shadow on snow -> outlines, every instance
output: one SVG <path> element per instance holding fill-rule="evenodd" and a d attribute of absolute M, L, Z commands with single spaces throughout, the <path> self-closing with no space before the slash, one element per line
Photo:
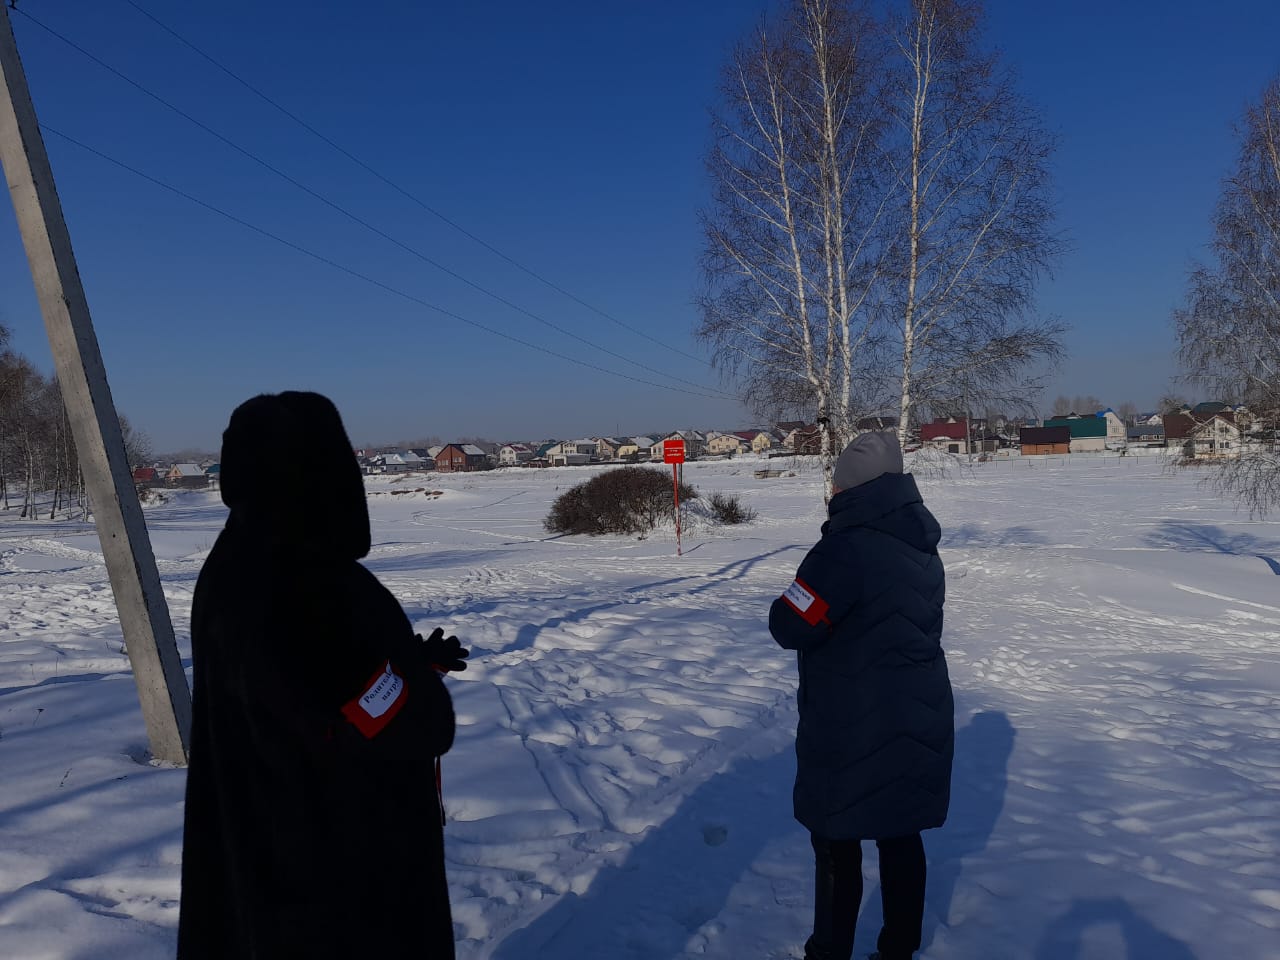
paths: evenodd
<path fill-rule="evenodd" d="M 1185 522 L 1167 521 L 1145 538 L 1147 545 L 1186 552 L 1218 553 L 1226 555 L 1257 558 L 1265 562 L 1274 574 L 1280 575 L 1280 562 L 1273 556 L 1280 552 L 1280 544 L 1273 540 L 1264 540 L 1247 533 L 1229 533 L 1218 526 Z"/>
<path fill-rule="evenodd" d="M 492 955 L 493 960 L 547 960 L 566 957 L 607 957 L 616 960 L 660 960 L 684 955 L 690 937 L 723 912 L 730 893 L 771 841 L 790 833 L 801 833 L 791 816 L 790 793 L 794 775 L 794 756 L 790 746 L 764 757 L 745 756 L 698 788 L 667 821 L 650 829 L 621 865 L 603 868 L 584 894 L 567 893 L 557 904 L 526 927 L 510 934 Z"/>

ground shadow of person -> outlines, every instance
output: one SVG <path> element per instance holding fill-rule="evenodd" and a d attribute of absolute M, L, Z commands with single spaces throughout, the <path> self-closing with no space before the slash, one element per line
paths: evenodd
<path fill-rule="evenodd" d="M 924 834 L 928 868 L 922 950 L 930 945 L 939 925 L 947 925 L 956 886 L 964 867 L 964 858 L 980 852 L 987 847 L 1003 808 L 1008 784 L 1008 763 L 1013 749 L 1016 732 L 1007 715 L 997 710 L 977 713 L 956 735 L 951 800 L 946 826 Z M 877 888 L 867 903 L 868 922 L 860 925 L 860 933 L 879 931 L 880 895 Z"/>
<path fill-rule="evenodd" d="M 698 788 L 667 821 L 651 829 L 620 865 L 603 868 L 584 894 L 566 893 L 557 904 L 525 928 L 510 933 L 492 954 L 493 960 L 547 960 L 572 957 L 617 960 L 660 960 L 681 955 L 692 934 L 720 915 L 735 884 L 748 871 L 768 843 L 787 832 L 800 832 L 791 812 L 791 790 L 795 769 L 794 753 L 790 743 L 763 756 L 745 756 Z"/>
<path fill-rule="evenodd" d="M 1118 925 L 1125 941 L 1128 960 L 1197 960 L 1186 944 L 1162 932 L 1134 911 L 1129 904 L 1118 898 L 1077 900 L 1067 912 L 1048 926 L 1041 938 L 1035 954 L 1035 960 L 1087 960 L 1087 955 L 1082 953 L 1084 932 L 1092 926 Z"/>

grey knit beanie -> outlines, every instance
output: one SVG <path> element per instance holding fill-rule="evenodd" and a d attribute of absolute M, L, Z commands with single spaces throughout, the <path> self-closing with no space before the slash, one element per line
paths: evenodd
<path fill-rule="evenodd" d="M 903 457 L 896 433 L 892 431 L 870 431 L 861 434 L 848 444 L 837 460 L 833 480 L 834 489 L 845 490 L 861 485 L 886 473 L 903 473 Z"/>

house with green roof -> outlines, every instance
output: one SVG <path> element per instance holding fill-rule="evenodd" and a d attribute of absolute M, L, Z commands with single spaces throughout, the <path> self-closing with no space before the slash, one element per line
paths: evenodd
<path fill-rule="evenodd" d="M 1108 433 L 1108 423 L 1106 419 L 1094 415 L 1086 416 L 1071 415 L 1066 417 L 1049 418 L 1044 421 L 1044 427 L 1067 427 L 1070 432 L 1070 453 L 1101 452 L 1106 449 Z"/>

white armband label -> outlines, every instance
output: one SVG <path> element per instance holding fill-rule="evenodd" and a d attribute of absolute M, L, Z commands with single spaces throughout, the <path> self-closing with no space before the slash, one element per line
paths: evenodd
<path fill-rule="evenodd" d="M 784 596 L 797 611 L 802 613 L 808 610 L 816 597 L 797 580 L 785 591 Z"/>
<path fill-rule="evenodd" d="M 812 626 L 825 622 L 830 627 L 830 621 L 827 616 L 830 606 L 809 585 L 797 578 L 781 597 L 803 619 Z"/>
<path fill-rule="evenodd" d="M 369 680 L 365 692 L 343 706 L 341 713 L 368 738 L 376 736 L 395 717 L 407 698 L 407 686 L 403 678 L 396 673 L 388 659 L 380 672 Z"/>

